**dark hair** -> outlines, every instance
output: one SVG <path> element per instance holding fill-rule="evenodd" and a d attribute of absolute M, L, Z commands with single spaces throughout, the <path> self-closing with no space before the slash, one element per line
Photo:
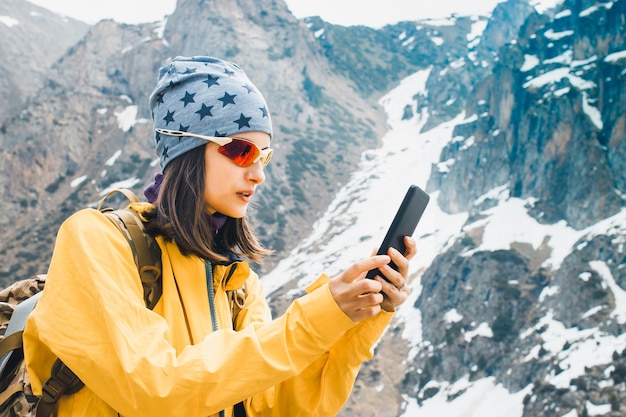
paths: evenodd
<path fill-rule="evenodd" d="M 205 189 L 205 145 L 187 152 L 171 161 L 165 169 L 159 193 L 154 209 L 146 213 L 146 232 L 154 236 L 160 235 L 167 241 L 175 241 L 183 255 L 195 255 L 212 262 L 227 262 L 229 251 L 259 263 L 263 256 L 272 253 L 260 244 L 246 218 L 228 218 L 217 234 L 211 224 L 204 199 Z"/>

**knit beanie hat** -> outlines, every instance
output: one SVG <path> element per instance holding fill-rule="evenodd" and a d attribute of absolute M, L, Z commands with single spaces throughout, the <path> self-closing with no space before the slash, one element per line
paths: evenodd
<path fill-rule="evenodd" d="M 154 128 L 182 131 L 207 136 L 229 136 L 237 133 L 253 131 L 264 132 L 272 136 L 272 125 L 270 115 L 264 98 L 238 65 L 218 58 L 198 56 L 194 57 L 184 57 L 178 56 L 160 69 L 157 84 L 149 99 Z M 208 141 L 193 137 L 178 137 L 161 134 L 155 131 L 156 152 L 163 170 L 171 160 L 197 147 L 204 145 Z"/>

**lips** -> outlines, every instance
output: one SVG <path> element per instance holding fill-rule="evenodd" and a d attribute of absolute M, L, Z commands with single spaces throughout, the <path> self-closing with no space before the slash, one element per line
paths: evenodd
<path fill-rule="evenodd" d="M 239 195 L 247 199 L 251 198 L 254 193 L 254 190 L 250 190 L 246 191 L 241 191 L 237 193 Z"/>

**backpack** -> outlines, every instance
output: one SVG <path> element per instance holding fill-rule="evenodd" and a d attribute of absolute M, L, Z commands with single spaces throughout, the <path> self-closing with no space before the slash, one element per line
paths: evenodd
<path fill-rule="evenodd" d="M 0 292 L 0 369 L 0 417 L 46 417 L 52 414 L 56 403 L 61 396 L 77 392 L 85 384 L 58 358 L 53 366 L 50 379 L 44 383 L 42 398 L 33 395 L 25 365 L 22 341 L 22 333 L 28 317 L 34 308 L 45 286 L 46 275 L 37 275 L 30 278 L 18 281 L 14 283 Z M 104 202 L 111 196 L 120 192 L 132 203 L 140 201 L 129 189 L 113 190 L 101 199 L 97 207 L 125 236 L 132 250 L 141 278 L 146 306 L 152 310 L 160 298 L 162 290 L 161 281 L 161 257 L 160 250 L 153 238 L 143 232 L 143 224 L 137 213 L 129 208 L 116 209 L 103 208 Z"/>

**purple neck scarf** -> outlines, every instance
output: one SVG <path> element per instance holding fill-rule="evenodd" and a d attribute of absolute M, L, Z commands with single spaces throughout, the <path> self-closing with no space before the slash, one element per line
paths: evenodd
<path fill-rule="evenodd" d="M 161 184 L 164 176 L 160 173 L 156 173 L 154 176 L 154 182 L 148 186 L 144 190 L 144 195 L 147 199 L 147 201 L 153 204 L 156 202 L 160 189 Z"/>

